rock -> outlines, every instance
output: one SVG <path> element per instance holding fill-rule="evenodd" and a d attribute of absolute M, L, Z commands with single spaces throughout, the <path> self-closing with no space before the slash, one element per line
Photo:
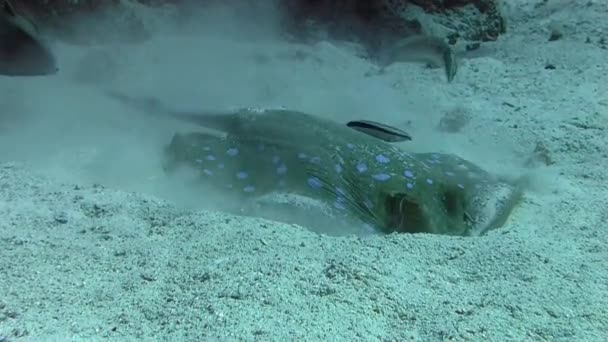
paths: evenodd
<path fill-rule="evenodd" d="M 466 108 L 462 107 L 456 107 L 451 110 L 446 112 L 440 120 L 437 127 L 439 131 L 444 132 L 451 133 L 455 133 L 459 132 L 469 123 L 470 119 L 470 113 Z"/>
<path fill-rule="evenodd" d="M 138 12 L 151 7 L 156 7 L 161 4 L 171 4 L 176 0 L 138 0 L 131 1 L 109 0 L 57 0 L 53 1 L 41 0 L 22 0 L 16 6 L 19 12 L 25 14 L 46 31 L 64 41 L 75 44 L 86 44 L 94 42 L 105 42 L 109 40 L 124 42 L 135 42 L 147 39 L 149 35 L 143 18 Z M 112 26 L 112 30 L 106 29 Z"/>
<path fill-rule="evenodd" d="M 414 11 L 414 19 L 419 20 L 422 26 L 429 30 L 444 30 L 452 40 L 459 38 L 469 41 L 475 41 L 480 42 L 496 40 L 500 35 L 506 32 L 506 21 L 498 0 L 408 0 L 414 4 L 424 11 L 422 13 Z M 409 11 L 412 11 L 411 6 Z"/>
<path fill-rule="evenodd" d="M 475 42 L 496 40 L 498 36 L 506 31 L 506 22 L 497 0 L 373 0 L 344 0 L 340 1 L 322 0 L 291 0 L 284 2 L 284 9 L 289 22 L 285 25 L 298 36 L 305 35 L 307 30 L 321 26 L 326 29 L 331 37 L 339 39 L 351 39 L 355 38 L 372 50 L 382 48 L 394 42 L 414 34 L 426 34 L 448 39 L 452 45 L 460 38 Z"/>
<path fill-rule="evenodd" d="M 284 29 L 297 38 L 308 40 L 337 39 L 342 40 L 359 41 L 371 51 L 380 49 L 413 34 L 424 34 L 436 36 L 448 40 L 452 45 L 459 39 L 475 42 L 492 41 L 506 31 L 506 24 L 498 0 L 282 0 L 274 0 L 284 16 Z M 48 1 L 44 0 L 22 0 L 19 7 L 26 13 L 30 14 L 38 21 L 46 23 L 61 31 L 73 33 L 75 25 L 69 25 L 78 18 L 87 16 L 88 28 L 97 27 L 98 23 L 91 23 L 89 18 L 92 14 L 113 19 L 114 31 L 126 32 L 133 40 L 146 39 L 145 29 L 140 17 L 127 13 L 147 8 L 168 5 L 178 8 L 184 8 L 190 5 L 186 1 L 174 0 L 143 0 L 123 1 L 83 0 L 79 1 L 67 0 Z M 218 2 L 210 0 L 199 2 L 197 6 L 212 6 Z M 96 33 L 85 32 L 85 40 Z M 328 37 L 324 37 L 319 31 L 327 32 Z M 111 13 L 106 13 L 108 9 L 112 9 Z"/>

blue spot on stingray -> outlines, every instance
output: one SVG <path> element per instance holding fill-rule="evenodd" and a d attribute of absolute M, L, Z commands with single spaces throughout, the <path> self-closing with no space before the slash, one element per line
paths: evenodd
<path fill-rule="evenodd" d="M 211 155 L 207 155 L 206 159 L 210 161 L 214 161 L 216 159 L 215 156 L 214 156 L 210 154 Z"/>
<path fill-rule="evenodd" d="M 203 163 L 203 160 L 201 159 L 196 159 L 195 162 L 199 164 Z"/>
<path fill-rule="evenodd" d="M 341 202 L 339 197 L 334 203 L 334 207 L 337 209 L 342 210 L 346 209 L 342 201 Z"/>
<path fill-rule="evenodd" d="M 457 185 L 460 189 L 464 189 L 464 185 L 460 184 L 457 184 Z"/>
<path fill-rule="evenodd" d="M 220 163 L 216 166 L 220 169 L 224 169 L 225 165 L 222 163 Z"/>
<path fill-rule="evenodd" d="M 450 177 L 454 176 L 455 175 L 454 173 L 450 171 L 446 171 L 445 174 Z"/>
<path fill-rule="evenodd" d="M 255 187 L 250 185 L 246 186 L 243 189 L 244 192 L 250 193 L 255 191 Z"/>
<path fill-rule="evenodd" d="M 307 157 L 308 156 L 304 153 L 298 153 L 298 158 L 301 159 L 306 159 Z"/>
<path fill-rule="evenodd" d="M 258 151 L 264 151 L 265 149 L 265 145 L 263 144 L 258 144 L 257 147 Z"/>
<path fill-rule="evenodd" d="M 381 173 L 372 175 L 373 180 L 382 181 L 386 181 L 390 179 L 392 177 L 389 174 Z"/>
<path fill-rule="evenodd" d="M 338 164 L 337 165 L 336 163 L 335 168 L 336 173 L 340 174 L 341 173 L 343 172 L 343 168 L 342 165 Z"/>
<path fill-rule="evenodd" d="M 409 181 L 406 185 L 406 186 L 408 189 L 412 189 L 414 188 L 414 184 L 410 182 Z"/>
<path fill-rule="evenodd" d="M 320 157 L 315 157 L 317 156 L 310 158 L 310 162 L 315 164 L 319 164 L 321 161 Z"/>
<path fill-rule="evenodd" d="M 243 179 L 247 179 L 248 177 L 248 173 L 243 171 L 241 171 L 237 173 L 237 178 L 243 180 Z"/>
<path fill-rule="evenodd" d="M 405 170 L 404 173 L 403 173 L 405 177 L 410 178 L 414 178 L 414 176 L 413 172 L 409 170 Z"/>
<path fill-rule="evenodd" d="M 309 177 L 307 181 L 308 185 L 315 189 L 317 189 L 321 188 L 323 184 L 322 183 L 320 179 L 316 177 Z"/>
<path fill-rule="evenodd" d="M 276 168 L 276 173 L 279 175 L 283 175 L 287 172 L 287 168 L 285 164 L 282 164 Z"/>
<path fill-rule="evenodd" d="M 356 148 L 354 147 L 356 146 L 351 143 L 347 143 L 347 147 L 352 150 L 352 149 Z"/>
<path fill-rule="evenodd" d="M 202 172 L 209 176 L 212 176 L 213 174 L 214 173 L 210 170 L 208 169 L 203 169 Z"/>
<path fill-rule="evenodd" d="M 212 149 L 210 147 L 206 146 L 202 148 L 204 149 L 202 150 L 206 151 L 210 151 Z"/>
<path fill-rule="evenodd" d="M 389 163 L 390 161 L 391 160 L 387 157 L 381 154 L 380 154 L 375 157 L 377 162 L 383 164 Z"/>
<path fill-rule="evenodd" d="M 273 164 L 278 164 L 280 161 L 280 157 L 275 155 L 275 156 L 272 157 L 272 160 Z"/>
<path fill-rule="evenodd" d="M 232 156 L 237 156 L 239 152 L 238 149 L 234 148 L 231 148 L 226 151 L 226 153 L 227 155 Z"/>
<path fill-rule="evenodd" d="M 440 159 L 440 155 L 438 154 L 433 154 L 430 156 L 434 159 Z"/>
<path fill-rule="evenodd" d="M 359 173 L 363 173 L 367 171 L 367 169 L 368 169 L 366 164 L 362 162 L 359 162 L 356 167 Z"/>
<path fill-rule="evenodd" d="M 429 178 L 428 179 L 427 177 L 426 182 L 431 185 L 433 184 L 433 180 Z"/>
<path fill-rule="evenodd" d="M 363 202 L 366 207 L 371 210 L 372 209 L 374 208 L 374 205 L 372 201 L 368 198 L 364 199 L 364 202 Z"/>

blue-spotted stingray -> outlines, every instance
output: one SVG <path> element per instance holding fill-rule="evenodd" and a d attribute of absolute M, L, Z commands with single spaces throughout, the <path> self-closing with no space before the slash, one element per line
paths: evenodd
<path fill-rule="evenodd" d="M 194 122 L 203 127 L 224 133 L 220 135 L 209 132 L 177 133 L 165 149 L 165 165 L 170 169 L 176 166 L 186 164 L 196 168 L 204 182 L 240 196 L 253 199 L 272 193 L 291 193 L 319 200 L 333 207 L 335 211 L 349 218 L 356 218 L 384 233 L 414 233 L 421 232 L 465 236 L 482 234 L 503 224 L 522 195 L 522 187 L 496 177 L 473 164 L 454 155 L 434 153 L 411 153 L 378 138 L 330 120 L 291 110 L 255 110 L 243 109 L 234 112 L 212 113 L 170 113 L 172 117 Z"/>

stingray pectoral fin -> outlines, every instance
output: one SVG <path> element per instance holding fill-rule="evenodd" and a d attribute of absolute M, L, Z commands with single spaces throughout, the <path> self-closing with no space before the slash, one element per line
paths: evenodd
<path fill-rule="evenodd" d="M 184 167 L 193 167 L 200 170 L 204 158 L 215 153 L 212 151 L 225 151 L 228 147 L 226 143 L 226 138 L 210 132 L 192 132 L 190 133 L 175 133 L 172 138 L 169 144 L 165 145 L 161 159 L 161 163 L 165 172 L 171 173 Z M 222 162 L 227 168 L 235 164 L 229 164 L 227 160 Z"/>
<path fill-rule="evenodd" d="M 306 166 L 307 183 L 328 203 L 333 204 L 338 204 L 346 210 L 346 213 L 349 218 L 356 218 L 366 223 L 375 229 L 383 230 L 384 223 L 378 213 L 371 209 L 371 207 L 366 205 L 367 192 L 363 189 L 361 184 L 350 174 L 346 172 L 340 175 L 332 175 L 320 165 L 312 164 Z"/>
<path fill-rule="evenodd" d="M 384 141 L 391 142 L 399 142 L 412 140 L 411 136 L 406 132 L 402 130 L 395 127 L 372 121 L 366 120 L 356 120 L 354 121 L 350 121 L 346 124 L 348 128 L 349 127 L 366 134 L 380 139 Z"/>
<path fill-rule="evenodd" d="M 485 234 L 490 230 L 498 228 L 504 225 L 508 218 L 523 196 L 523 184 L 511 184 L 504 182 L 487 183 L 477 189 L 477 194 L 467 210 L 467 215 L 471 217 L 473 224 L 469 235 L 477 236 Z"/>

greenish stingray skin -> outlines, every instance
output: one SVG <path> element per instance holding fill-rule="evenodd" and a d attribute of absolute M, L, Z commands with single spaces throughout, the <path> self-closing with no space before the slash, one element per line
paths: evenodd
<path fill-rule="evenodd" d="M 257 111 L 244 109 L 230 114 L 202 114 L 196 117 L 197 124 L 221 132 L 224 136 L 203 132 L 175 134 L 171 142 L 165 149 L 165 165 L 168 170 L 186 164 L 199 170 L 202 179 L 209 184 L 246 198 L 254 198 L 274 192 L 294 193 L 320 200 L 334 207 L 336 211 L 349 218 L 355 217 L 385 233 L 413 233 L 420 232 L 461 236 L 480 235 L 503 224 L 521 197 L 521 187 L 499 179 L 473 164 L 454 155 L 431 153 L 410 153 L 386 142 L 338 123 L 304 113 L 288 110 L 271 110 Z"/>

